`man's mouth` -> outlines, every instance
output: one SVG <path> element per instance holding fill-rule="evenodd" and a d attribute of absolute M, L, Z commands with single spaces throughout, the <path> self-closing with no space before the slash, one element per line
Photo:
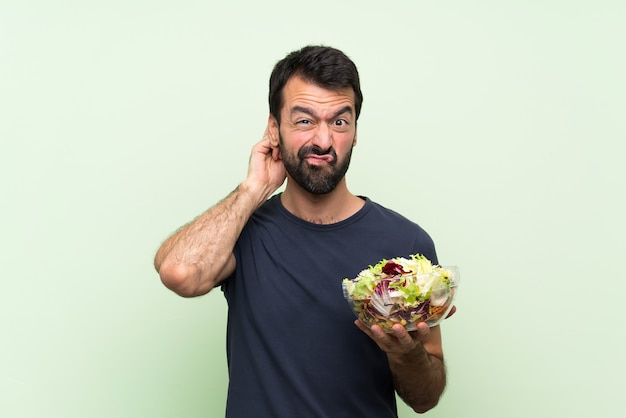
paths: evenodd
<path fill-rule="evenodd" d="M 332 155 L 328 154 L 319 155 L 317 154 L 308 154 L 305 158 L 305 159 L 309 164 L 313 165 L 317 165 L 330 164 L 334 161 L 334 157 Z"/>

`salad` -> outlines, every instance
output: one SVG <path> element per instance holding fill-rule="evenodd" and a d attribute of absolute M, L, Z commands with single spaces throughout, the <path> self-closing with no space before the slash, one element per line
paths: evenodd
<path fill-rule="evenodd" d="M 360 320 L 369 326 L 377 324 L 389 333 L 394 324 L 400 323 L 408 330 L 415 330 L 418 322 L 425 321 L 431 326 L 437 325 L 450 311 L 459 279 L 456 267 L 445 267 L 434 265 L 424 255 L 414 254 L 408 258 L 398 257 L 388 260 L 384 259 L 362 271 L 353 279 L 345 278 L 342 283 L 344 296 L 351 304 L 353 310 Z"/>

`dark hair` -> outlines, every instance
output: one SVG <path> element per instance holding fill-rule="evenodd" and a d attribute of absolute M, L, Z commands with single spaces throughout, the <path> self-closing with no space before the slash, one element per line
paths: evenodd
<path fill-rule="evenodd" d="M 324 46 L 307 46 L 290 53 L 276 64 L 271 74 L 269 84 L 269 106 L 270 112 L 280 124 L 280 113 L 283 103 L 283 97 L 282 93 L 285 85 L 291 77 L 298 76 L 320 87 L 331 90 L 351 87 L 355 95 L 355 111 L 357 120 L 360 113 L 363 98 L 361 90 L 358 72 L 355 64 L 340 50 Z"/>

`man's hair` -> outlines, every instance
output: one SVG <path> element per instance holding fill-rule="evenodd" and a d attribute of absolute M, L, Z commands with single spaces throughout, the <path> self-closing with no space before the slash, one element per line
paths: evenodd
<path fill-rule="evenodd" d="M 269 106 L 270 112 L 280 124 L 280 112 L 283 105 L 283 89 L 289 79 L 295 75 L 306 81 L 328 90 L 335 90 L 350 87 L 354 90 L 356 119 L 358 119 L 363 99 L 358 72 L 355 64 L 340 50 L 324 46 L 308 46 L 290 53 L 276 64 L 270 76 L 269 89 Z"/>

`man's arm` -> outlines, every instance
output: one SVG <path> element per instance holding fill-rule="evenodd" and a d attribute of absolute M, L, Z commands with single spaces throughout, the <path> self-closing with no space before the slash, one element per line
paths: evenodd
<path fill-rule="evenodd" d="M 155 267 L 159 274 L 164 285 L 178 294 L 185 297 L 192 297 L 207 293 L 234 270 L 235 264 L 233 253 L 235 242 L 247 220 L 257 206 L 254 192 L 242 184 L 238 187 L 222 201 L 179 230 L 162 244 L 155 257 Z"/>
<path fill-rule="evenodd" d="M 252 214 L 285 180 L 285 172 L 278 148 L 272 145 L 268 129 L 262 140 L 254 146 L 250 159 L 247 178 L 235 190 L 219 203 L 176 232 L 163 243 L 156 254 L 154 263 L 164 285 L 178 294 L 185 297 L 198 296 L 207 293 L 235 270 L 234 246 L 244 226 Z"/>
<path fill-rule="evenodd" d="M 420 323 L 416 331 L 407 332 L 403 326 L 398 324 L 394 325 L 392 333 L 386 333 L 379 327 L 375 325 L 370 329 L 357 319 L 356 325 L 376 342 L 382 350 L 386 352 L 396 391 L 401 398 L 417 413 L 424 413 L 437 405 L 446 385 L 446 378 L 443 355 L 440 326 L 429 328 L 426 323 Z"/>

